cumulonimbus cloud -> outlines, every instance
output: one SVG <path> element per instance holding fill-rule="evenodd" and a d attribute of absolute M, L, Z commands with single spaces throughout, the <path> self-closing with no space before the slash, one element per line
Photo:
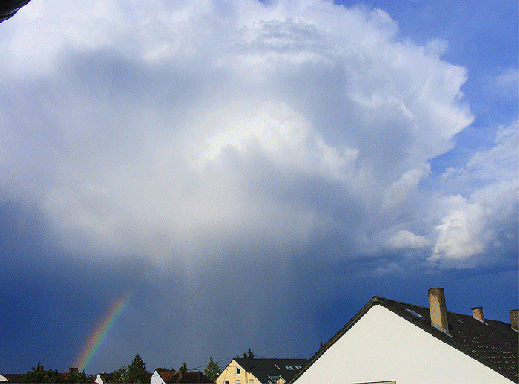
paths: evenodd
<path fill-rule="evenodd" d="M 460 90 L 467 77 L 465 68 L 441 60 L 445 44 L 437 40 L 423 47 L 399 35 L 397 23 L 381 10 L 350 9 L 325 1 L 278 1 L 269 5 L 254 1 L 132 2 L 87 3 L 60 1 L 51 4 L 33 0 L 0 37 L 9 54 L 0 64 L 2 70 L 0 184 L 4 197 L 23 195 L 38 202 L 59 229 L 64 244 L 88 255 L 92 250 L 147 255 L 160 261 L 174 257 L 197 258 L 221 252 L 246 239 L 259 244 L 278 244 L 281 250 L 306 246 L 331 227 L 357 252 L 373 252 L 371 239 L 385 232 L 387 241 L 379 246 L 426 248 L 435 258 L 450 257 L 452 252 L 462 259 L 486 250 L 484 243 L 459 248 L 459 239 L 472 240 L 483 228 L 476 216 L 486 211 L 447 194 L 441 204 L 457 204 L 460 216 L 452 209 L 434 223 L 425 219 L 419 235 L 412 232 L 421 199 L 428 199 L 427 192 L 420 190 L 420 182 L 430 174 L 430 160 L 454 147 L 454 137 L 474 120 Z M 462 221 L 467 229 L 454 245 L 454 223 Z"/>

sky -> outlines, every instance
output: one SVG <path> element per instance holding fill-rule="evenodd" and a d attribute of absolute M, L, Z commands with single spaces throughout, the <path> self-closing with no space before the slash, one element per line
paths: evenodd
<path fill-rule="evenodd" d="M 89 374 L 114 371 L 140 354 L 149 367 L 203 369 L 211 356 L 223 366 L 250 347 L 258 357 L 309 357 L 375 295 L 427 307 L 427 288 L 444 287 L 448 310 L 471 315 L 471 307 L 483 306 L 486 318 L 509 322 L 509 310 L 518 308 L 518 5 L 516 1 L 385 1 L 258 0 L 124 1 L 33 0 L 0 26 L 0 334 L 0 373 L 24 373 L 38 364 L 61 371 L 77 365 Z"/>

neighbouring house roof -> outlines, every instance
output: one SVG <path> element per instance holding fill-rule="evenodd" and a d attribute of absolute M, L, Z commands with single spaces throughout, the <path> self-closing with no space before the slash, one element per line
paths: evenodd
<path fill-rule="evenodd" d="M 368 310 L 375 305 L 381 305 L 392 312 L 410 322 L 445 343 L 453 347 L 512 381 L 519 382 L 519 373 L 518 346 L 519 334 L 511 328 L 511 324 L 495 320 L 487 320 L 483 322 L 471 316 L 447 311 L 449 331 L 445 333 L 431 325 L 430 311 L 428 307 L 424 307 L 400 302 L 380 297 L 374 296 L 352 319 L 315 353 L 306 366 L 292 378 L 291 384 L 305 371 L 354 325 L 359 321 Z"/>
<path fill-rule="evenodd" d="M 179 372 L 171 371 L 157 371 L 157 372 L 166 384 L 175 383 L 214 383 L 206 375 L 201 372 L 186 372 L 181 376 Z"/>
<path fill-rule="evenodd" d="M 272 382 L 280 376 L 287 382 L 289 381 L 308 363 L 308 359 L 261 359 L 235 358 L 234 360 L 245 370 L 253 375 L 262 383 L 267 383 Z"/>
<path fill-rule="evenodd" d="M 176 382 L 177 383 L 212 383 L 214 382 L 207 377 L 207 376 L 200 372 L 186 372 L 183 376 L 178 378 Z"/>
<path fill-rule="evenodd" d="M 98 376 L 102 381 L 104 383 L 105 383 L 113 378 L 113 374 L 112 373 L 108 373 L 104 372 L 105 373 L 99 373 L 95 376 L 93 380 L 96 381 Z"/>
<path fill-rule="evenodd" d="M 7 379 L 7 382 L 16 383 L 20 383 L 24 375 L 22 374 L 2 374 L 0 375 Z"/>
<path fill-rule="evenodd" d="M 157 371 L 157 372 L 166 384 L 174 382 L 173 380 L 176 374 L 177 373 L 173 370 L 174 371 Z"/>

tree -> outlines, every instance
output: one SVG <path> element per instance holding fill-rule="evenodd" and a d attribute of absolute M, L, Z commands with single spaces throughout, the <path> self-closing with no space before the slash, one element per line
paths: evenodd
<path fill-rule="evenodd" d="M 37 368 L 33 367 L 21 378 L 21 382 L 24 383 L 45 383 L 49 382 L 49 380 L 47 374 L 48 373 L 43 370 L 43 366 L 40 366 L 38 362 Z"/>
<path fill-rule="evenodd" d="M 131 364 L 129 365 L 127 370 L 128 374 L 128 381 L 126 382 L 133 383 L 140 383 L 142 384 L 150 382 L 151 374 L 147 372 L 146 368 L 146 364 L 138 353 L 134 358 Z"/>
<path fill-rule="evenodd" d="M 62 382 L 65 383 L 88 384 L 90 381 L 84 370 L 80 371 L 77 369 L 71 369 L 68 373 L 63 379 Z"/>
<path fill-rule="evenodd" d="M 254 359 L 254 355 L 253 351 L 249 348 L 247 351 L 242 353 L 242 356 L 236 356 L 236 358 L 253 359 Z"/>
<path fill-rule="evenodd" d="M 32 366 L 31 370 L 26 373 L 21 380 L 22 383 L 59 383 L 62 381 L 60 376 L 57 370 L 51 370 L 45 371 L 43 366 L 40 366 L 38 362 L 37 368 L 33 367 Z"/>
<path fill-rule="evenodd" d="M 184 363 L 182 363 L 182 365 L 179 369 L 180 376 L 184 376 L 187 372 L 187 365 L 184 361 Z"/>
<path fill-rule="evenodd" d="M 128 375 L 127 368 L 128 367 L 124 366 L 116 370 L 111 373 L 111 378 L 108 383 L 117 384 L 128 383 Z"/>
<path fill-rule="evenodd" d="M 210 360 L 207 366 L 204 370 L 204 374 L 213 382 L 216 382 L 217 377 L 221 374 L 222 371 L 218 364 L 214 361 L 212 357 L 210 357 Z"/>

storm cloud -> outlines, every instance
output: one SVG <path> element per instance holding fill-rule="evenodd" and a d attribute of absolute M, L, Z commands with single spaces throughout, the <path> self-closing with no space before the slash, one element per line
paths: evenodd
<path fill-rule="evenodd" d="M 39 213 L 47 241 L 58 251 L 47 253 L 46 262 L 57 265 L 61 261 L 132 270 L 143 263 L 148 271 L 140 280 L 143 302 L 136 300 L 128 329 L 143 329 L 155 305 L 169 308 L 155 314 L 147 337 L 139 341 L 143 346 L 161 338 L 162 325 L 175 318 L 185 333 L 163 341 L 188 345 L 192 334 L 214 332 L 212 337 L 182 353 L 192 357 L 201 349 L 217 345 L 235 332 L 248 335 L 239 347 L 245 349 L 262 333 L 287 338 L 285 345 L 304 348 L 289 330 L 290 317 L 300 310 L 292 297 L 307 291 L 300 279 L 311 276 L 315 300 L 326 300 L 326 292 L 340 282 L 314 276 L 311 271 L 337 268 L 357 282 L 361 276 L 393 274 L 406 270 L 462 269 L 512 262 L 510 254 L 517 254 L 517 122 L 501 127 L 491 146 L 475 150 L 465 163 L 432 170 L 433 160 L 455 148 L 457 136 L 475 120 L 461 89 L 468 76 L 467 69 L 442 59 L 449 43 L 435 38 L 422 45 L 399 33 L 398 23 L 382 10 L 363 7 L 348 8 L 325 1 L 219 1 L 83 2 L 34 0 L 6 24 L 0 39 L 8 54 L 0 62 L 0 201 L 22 201 Z M 218 326 L 228 311 L 248 313 L 233 329 Z M 208 318 L 200 318 L 195 307 L 181 303 L 197 303 L 212 313 Z M 113 350 L 127 350 L 131 340 L 122 335 Z M 298 326 L 316 327 L 312 319 L 305 319 Z M 272 318 L 276 328 L 254 320 Z M 280 348 L 263 346 L 265 353 L 279 353 Z"/>

